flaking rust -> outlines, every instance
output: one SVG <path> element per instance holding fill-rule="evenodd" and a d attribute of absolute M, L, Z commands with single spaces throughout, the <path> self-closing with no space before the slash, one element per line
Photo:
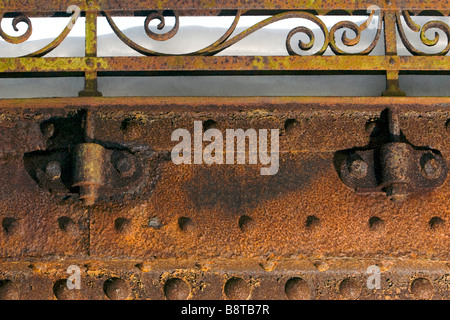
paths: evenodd
<path fill-rule="evenodd" d="M 0 193 L 1 244 L 0 297 L 6 299 L 372 299 L 447 299 L 449 295 L 447 272 L 449 237 L 448 211 L 449 187 L 447 180 L 428 188 L 425 182 L 441 176 L 435 161 L 446 162 L 450 149 L 447 129 L 450 113 L 447 109 L 448 98 L 367 98 L 363 106 L 360 98 L 110 98 L 86 98 L 30 100 L 27 110 L 16 106 L 17 100 L 0 100 L 3 117 L 0 132 L 8 143 L 3 145 L 0 182 L 5 186 Z M 174 165 L 167 156 L 176 142 L 171 141 L 171 133 L 178 128 L 193 130 L 193 121 L 200 121 L 209 128 L 280 129 L 280 169 L 273 177 L 259 175 L 261 164 L 227 165 Z M 402 182 L 418 187 L 399 203 L 390 201 L 379 184 L 372 193 L 369 181 L 364 195 L 349 188 L 341 180 L 342 149 L 383 157 L 386 166 L 376 167 L 382 186 Z M 367 155 L 360 153 L 362 161 L 348 162 L 352 178 L 362 182 L 375 171 Z M 99 186 L 96 200 L 87 207 L 79 188 L 72 188 L 79 181 L 87 181 Z M 62 284 L 70 265 L 79 266 L 81 274 L 81 290 L 69 290 Z M 371 270 L 380 271 L 381 289 L 366 287 Z M 395 99 L 397 121 L 388 111 Z M 133 193 L 128 190 L 140 175 Z M 441 155 L 439 160 L 424 155 Z M 394 151 L 398 159 L 389 159 Z"/>
<path fill-rule="evenodd" d="M 401 89 L 400 74 L 408 72 L 449 73 L 450 28 L 447 22 L 433 19 L 420 27 L 413 19 L 413 15 L 449 15 L 448 1 L 415 0 L 367 1 L 337 0 L 297 1 L 98 0 L 52 1 L 17 0 L 0 3 L 0 19 L 11 16 L 13 29 L 20 22 L 27 26 L 23 34 L 13 37 L 0 28 L 0 37 L 11 44 L 26 42 L 32 34 L 32 16 L 72 16 L 63 31 L 46 46 L 21 57 L 0 57 L 0 71 L 6 76 L 84 75 L 85 85 L 78 98 L 56 98 L 0 100 L 0 299 L 168 299 L 258 299 L 450 299 L 450 227 L 448 165 L 450 154 L 450 97 L 407 98 Z M 129 74 L 223 74 L 338 73 L 373 72 L 386 75 L 386 89 L 380 97 L 102 97 L 97 84 L 98 75 Z M 191 138 L 194 121 L 201 122 L 197 150 L 203 152 L 209 141 L 203 137 L 208 130 L 219 130 L 225 146 L 227 128 L 280 133 L 276 174 L 260 175 L 262 163 L 227 164 L 207 163 L 174 164 L 171 155 L 175 143 L 171 135 L 179 128 Z M 171 54 L 150 50 L 128 38 L 115 23 L 116 16 L 145 16 L 144 32 L 155 41 L 164 41 L 177 35 L 182 15 L 232 16 L 234 22 L 218 40 L 195 52 Z M 302 23 L 288 32 L 284 45 L 286 56 L 231 56 L 215 55 L 270 24 L 293 17 L 316 25 L 315 31 Z M 141 55 L 132 57 L 97 57 L 97 18 L 103 15 L 120 41 Z M 80 12 L 85 16 L 85 53 L 83 57 L 45 56 L 67 38 Z M 326 14 L 356 14 L 367 11 L 372 4 L 378 9 L 368 12 L 366 21 L 358 25 L 345 19 L 326 27 L 320 16 Z M 270 16 L 237 33 L 238 20 L 245 15 L 266 15 Z M 360 42 L 376 13 L 378 20 L 372 41 L 364 49 Z M 157 19 L 161 30 L 168 15 L 174 16 L 174 27 L 154 33 L 152 23 Z M 399 57 L 397 36 L 411 55 Z M 385 49 L 384 55 L 369 55 L 381 41 Z M 447 40 L 429 37 L 438 28 Z M 408 38 L 414 33 L 421 42 L 419 48 Z M 301 32 L 308 42 L 296 38 Z M 348 30 L 354 31 L 355 37 L 347 37 Z M 315 38 L 325 39 L 317 47 Z M 422 51 L 425 45 L 435 53 Z"/>

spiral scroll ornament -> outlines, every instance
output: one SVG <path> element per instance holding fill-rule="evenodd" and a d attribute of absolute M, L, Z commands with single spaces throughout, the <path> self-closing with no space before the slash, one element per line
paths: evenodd
<path fill-rule="evenodd" d="M 425 23 L 422 27 L 413 21 L 408 11 L 402 11 L 396 14 L 397 18 L 397 24 L 399 32 L 400 37 L 404 45 L 409 52 L 414 55 L 427 55 L 431 56 L 436 55 L 446 55 L 450 50 L 450 29 L 449 25 L 441 21 L 435 20 Z M 405 22 L 409 29 L 415 32 L 420 32 L 420 39 L 423 44 L 429 47 L 432 47 L 437 45 L 440 39 L 440 36 L 436 29 L 440 30 L 446 35 L 447 41 L 445 48 L 438 52 L 434 53 L 426 53 L 418 49 L 411 43 L 406 35 L 403 24 L 402 23 L 400 13 L 404 18 Z M 434 37 L 431 39 L 426 36 L 426 31 L 435 29 Z"/>

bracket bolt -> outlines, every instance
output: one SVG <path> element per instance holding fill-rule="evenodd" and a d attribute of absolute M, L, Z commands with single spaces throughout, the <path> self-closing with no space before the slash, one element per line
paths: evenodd
<path fill-rule="evenodd" d="M 426 177 L 430 179 L 438 178 L 441 172 L 441 167 L 439 162 L 434 158 L 429 158 L 423 165 L 423 171 Z"/>
<path fill-rule="evenodd" d="M 52 180 L 56 180 L 60 178 L 61 176 L 61 167 L 59 162 L 55 161 L 51 161 L 47 164 L 46 169 L 46 175 Z"/>
<path fill-rule="evenodd" d="M 361 159 L 357 159 L 357 160 L 352 161 L 348 168 L 350 176 L 356 179 L 360 179 L 364 178 L 367 174 L 368 167 L 366 163 L 362 160 Z"/>
<path fill-rule="evenodd" d="M 116 170 L 124 177 L 129 177 L 133 175 L 135 171 L 135 167 L 134 164 L 129 158 L 125 157 L 117 161 L 116 165 L 115 166 Z"/>

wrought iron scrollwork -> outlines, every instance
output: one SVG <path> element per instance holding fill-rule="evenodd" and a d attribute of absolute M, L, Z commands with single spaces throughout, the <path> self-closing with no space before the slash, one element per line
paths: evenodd
<path fill-rule="evenodd" d="M 301 24 L 289 31 L 286 37 L 285 45 L 288 55 L 302 55 L 306 54 L 323 55 L 328 48 L 336 55 L 368 55 L 373 51 L 380 39 L 383 23 L 384 11 L 379 10 L 371 10 L 367 18 L 361 25 L 348 20 L 340 21 L 328 28 L 318 15 L 304 11 L 288 11 L 275 14 L 235 34 L 238 23 L 244 12 L 240 10 L 236 10 L 233 21 L 223 35 L 213 43 L 197 51 L 178 54 L 160 52 L 146 48 L 132 40 L 124 34 L 117 25 L 109 12 L 102 12 L 114 32 L 122 42 L 137 52 L 147 56 L 171 56 L 175 55 L 188 56 L 211 56 L 221 52 L 257 31 L 269 25 L 279 21 L 295 18 L 303 19 L 313 23 L 317 26 L 317 30 Z M 408 11 L 396 11 L 396 23 L 399 35 L 407 50 L 414 55 L 446 55 L 450 50 L 450 26 L 445 22 L 438 20 L 429 21 L 422 26 L 413 21 Z M 180 26 L 180 14 L 176 11 L 152 11 L 147 14 L 144 23 L 144 32 L 152 39 L 156 41 L 165 41 L 171 39 L 178 33 Z M 1 26 L 1 22 L 4 17 L 4 13 L 0 13 L 0 37 L 9 43 L 18 44 L 27 41 L 31 35 L 33 30 L 31 20 L 25 14 L 17 14 L 12 20 L 13 30 L 18 31 L 17 25 L 22 22 L 26 24 L 26 30 L 22 35 L 14 36 L 6 33 Z M 71 19 L 60 35 L 44 47 L 22 57 L 41 57 L 47 54 L 60 45 L 70 32 L 79 15 L 75 7 L 69 7 L 68 13 L 73 13 Z M 446 47 L 436 53 L 427 53 L 419 49 L 409 40 L 405 31 L 406 27 L 415 32 L 420 34 L 420 42 L 429 47 L 436 47 L 440 41 L 440 36 L 439 30 L 447 37 Z M 361 44 L 362 35 L 364 31 L 376 28 L 375 36 L 367 47 L 361 50 L 348 50 Z M 172 28 L 166 32 L 158 32 L 150 26 L 152 21 L 159 20 L 156 29 L 162 31 L 166 25 L 167 16 L 174 16 L 175 22 Z M 294 35 L 303 34 L 307 36 L 309 41 L 300 40 L 294 45 Z M 428 38 L 427 33 L 430 29 L 435 31 L 433 38 Z M 317 33 L 321 34 L 320 45 L 317 45 Z M 355 33 L 353 37 L 349 36 L 349 31 Z M 337 34 L 343 30 L 339 40 Z M 378 18 L 377 22 L 373 23 L 376 16 Z M 403 23 L 401 16 L 405 17 Z"/>
<path fill-rule="evenodd" d="M 158 30 L 162 30 L 165 26 L 165 17 L 163 12 L 158 11 L 154 11 L 149 14 L 146 18 L 144 24 L 144 28 L 147 35 L 151 38 L 155 40 L 162 41 L 167 40 L 171 38 L 178 32 L 179 26 L 179 15 L 175 10 L 174 14 L 175 18 L 175 23 L 173 28 L 169 31 L 165 33 L 159 34 L 161 33 L 156 33 L 150 30 L 149 25 L 152 20 L 156 19 L 160 21 L 157 27 Z"/>
<path fill-rule="evenodd" d="M 31 36 L 32 30 L 32 25 L 30 19 L 25 15 L 21 14 L 14 17 L 12 21 L 12 25 L 13 29 L 17 32 L 19 31 L 17 27 L 18 24 L 22 22 L 26 23 L 27 27 L 25 33 L 19 36 L 12 36 L 5 33 L 1 26 L 1 22 L 5 14 L 1 13 L 0 14 L 0 36 L 6 41 L 13 44 L 18 44 L 24 42 Z"/>
<path fill-rule="evenodd" d="M 378 18 L 378 23 L 376 29 L 376 34 L 374 39 L 367 48 L 359 52 L 351 53 L 347 52 L 342 49 L 338 47 L 336 40 L 336 32 L 341 29 L 348 29 L 353 31 L 357 35 L 353 38 L 349 38 L 346 31 L 343 32 L 341 39 L 343 44 L 350 47 L 355 46 L 360 43 L 361 37 L 362 32 L 367 29 L 372 23 L 377 11 L 373 10 L 367 20 L 359 26 L 355 23 L 350 21 L 342 21 L 337 23 L 331 28 L 330 33 L 330 42 L 329 44 L 332 51 L 337 55 L 366 55 L 372 52 L 376 46 L 381 35 L 383 15 L 380 11 Z"/>
<path fill-rule="evenodd" d="M 144 23 L 145 30 L 148 36 L 153 39 L 159 41 L 164 41 L 173 37 L 177 32 L 179 28 L 179 17 L 178 13 L 174 12 L 175 18 L 175 25 L 168 33 L 158 34 L 149 29 L 149 24 L 151 20 L 156 19 L 160 20 L 162 22 L 156 27 L 161 31 L 165 25 L 165 19 L 162 12 L 153 12 L 148 15 Z M 144 55 L 151 56 L 161 56 L 172 55 L 150 50 L 138 44 L 126 36 L 117 26 L 109 13 L 104 12 L 103 14 L 112 29 L 122 42 L 134 50 Z M 241 10 L 238 10 L 232 24 L 224 34 L 214 43 L 200 50 L 182 55 L 210 55 L 218 52 L 226 48 L 216 50 L 227 41 L 236 28 L 238 22 L 241 15 Z"/>
<path fill-rule="evenodd" d="M 397 18 L 397 24 L 400 37 L 407 50 L 414 55 L 446 55 L 450 50 L 450 26 L 442 21 L 436 20 L 430 21 L 424 24 L 422 27 L 413 21 L 408 11 L 404 10 L 396 14 Z M 420 32 L 420 39 L 423 44 L 429 47 L 432 47 L 438 44 L 440 38 L 439 34 L 435 30 L 434 39 L 429 39 L 426 35 L 427 30 L 437 29 L 441 30 L 447 37 L 447 44 L 444 49 L 436 53 L 426 53 L 418 49 L 409 41 L 404 29 L 401 19 L 401 14 L 404 18 L 405 22 L 409 29 L 415 32 Z"/>
<path fill-rule="evenodd" d="M 44 47 L 38 50 L 21 57 L 41 57 L 47 54 L 53 50 L 62 43 L 62 42 L 69 34 L 78 18 L 79 14 L 79 8 L 75 6 L 70 6 L 67 13 L 73 13 L 68 23 L 62 32 L 54 40 Z M 29 39 L 32 33 L 32 24 L 30 19 L 26 16 L 22 14 L 15 16 L 12 21 L 12 26 L 15 31 L 19 31 L 17 27 L 18 23 L 22 22 L 26 23 L 27 27 L 26 32 L 19 36 L 12 36 L 5 33 L 1 27 L 1 22 L 5 14 L 1 13 L 0 16 L 0 37 L 6 41 L 13 44 L 17 44 L 22 43 Z"/>
<path fill-rule="evenodd" d="M 231 38 L 230 37 L 235 30 L 240 18 L 242 14 L 242 10 L 237 10 L 233 23 L 228 29 L 222 37 L 212 44 L 200 50 L 193 52 L 181 54 L 171 54 L 163 53 L 148 49 L 138 44 L 129 38 L 118 28 L 110 14 L 106 12 L 103 13 L 114 32 L 124 43 L 136 51 L 147 56 L 188 55 L 214 55 L 226 49 L 255 32 L 273 23 L 283 20 L 294 18 L 299 18 L 311 21 L 316 24 L 321 31 L 324 37 L 323 44 L 318 51 L 313 54 L 318 55 L 322 55 L 329 46 L 335 54 L 358 54 L 362 55 L 369 54 L 375 47 L 380 37 L 382 20 L 382 16 L 379 17 L 377 32 L 374 40 L 369 47 L 362 51 L 357 53 L 349 53 L 336 45 L 335 35 L 336 31 L 343 28 L 347 28 L 354 31 L 357 36 L 353 39 L 349 39 L 344 31 L 342 38 L 343 44 L 349 46 L 355 46 L 360 42 L 361 34 L 370 24 L 376 12 L 372 12 L 366 22 L 359 26 L 352 22 L 348 21 L 343 21 L 336 24 L 329 32 L 324 22 L 317 15 L 302 11 L 290 11 L 277 14 L 263 20 L 248 28 Z M 291 43 L 293 36 L 299 33 L 306 34 L 311 41 L 307 42 L 298 41 L 298 50 L 305 52 L 312 49 L 315 44 L 315 38 L 314 31 L 304 26 L 300 26 L 291 30 L 288 34 L 286 40 L 286 48 L 289 55 L 299 55 L 298 51 L 294 49 Z M 175 12 L 175 26 L 167 33 L 161 34 L 157 34 L 149 30 L 148 26 L 150 21 L 156 18 L 162 22 L 156 27 L 160 30 L 164 27 L 164 15 L 160 12 L 154 12 L 147 16 L 144 25 L 145 30 L 148 36 L 155 40 L 162 41 L 172 38 L 178 30 L 179 26 L 179 15 Z"/>

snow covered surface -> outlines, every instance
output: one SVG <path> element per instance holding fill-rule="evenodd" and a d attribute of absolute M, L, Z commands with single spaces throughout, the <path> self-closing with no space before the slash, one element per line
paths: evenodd
<path fill-rule="evenodd" d="M 279 75 L 275 76 L 193 76 L 99 77 L 99 90 L 106 96 L 298 96 L 302 95 L 313 96 L 378 96 L 385 88 L 385 80 L 383 75 Z M 232 23 L 233 17 L 180 17 L 180 31 L 171 39 L 163 42 L 152 40 L 145 34 L 143 26 L 144 18 L 117 17 L 113 19 L 120 29 L 135 42 L 147 48 L 161 52 L 177 54 L 191 52 L 207 46 L 217 40 Z M 316 32 L 316 44 L 308 53 L 314 53 L 322 44 L 323 36 L 317 26 L 303 19 L 290 19 L 275 23 L 256 32 L 223 51 L 218 55 L 286 55 L 285 40 L 289 31 L 300 25 L 309 27 Z M 56 77 L 58 78 L 0 78 L 0 98 L 51 97 L 76 96 L 83 87 L 83 78 Z M 0 56 L 6 57 L 20 56 L 41 48 L 58 36 L 68 22 L 68 18 L 32 19 L 33 33 L 29 40 L 16 46 L 0 40 Z M 448 96 L 450 85 L 450 76 L 446 75 L 402 75 L 400 79 L 401 87 L 409 96 Z M 136 52 L 122 43 L 112 31 L 104 18 L 98 20 L 98 56 L 140 56 Z M 80 17 L 67 39 L 47 56 L 84 56 L 84 19 Z M 426 52 L 435 52 L 443 49 L 447 42 L 445 35 L 440 31 L 440 43 L 434 48 L 428 48 L 419 42 L 418 34 L 407 32 L 414 45 Z M 363 50 L 370 44 L 374 37 L 376 29 L 364 31 L 361 43 L 348 52 Z M 265 17 L 243 17 L 234 34 L 237 34 Z M 4 19 L 1 26 L 10 36 L 24 33 L 25 25 L 19 23 L 19 33 L 13 32 L 10 19 Z M 343 19 L 342 17 L 321 17 L 328 27 Z M 382 55 L 384 51 L 382 37 L 371 55 Z M 398 38 L 398 55 L 410 55 Z M 292 40 L 293 47 L 298 40 L 309 41 L 305 35 L 297 35 Z M 361 17 L 345 17 L 359 24 L 365 20 Z M 426 17 L 418 17 L 413 19 L 421 25 L 428 21 Z M 170 17 L 162 33 L 172 28 Z M 428 37 L 434 37 L 434 31 L 429 31 Z M 449 23 L 449 17 L 439 19 Z M 157 30 L 153 22 L 151 30 Z M 332 54 L 328 48 L 325 55 Z M 341 33 L 336 33 L 339 39 Z M 353 36 L 350 30 L 349 37 Z"/>

